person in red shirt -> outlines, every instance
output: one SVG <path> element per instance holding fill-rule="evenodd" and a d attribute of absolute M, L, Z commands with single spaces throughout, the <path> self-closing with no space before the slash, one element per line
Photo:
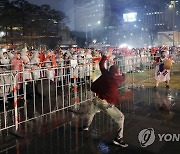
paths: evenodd
<path fill-rule="evenodd" d="M 112 65 L 108 71 L 105 67 L 105 63 L 108 58 L 112 55 L 112 50 L 114 49 L 109 49 L 108 53 L 102 57 L 102 58 L 99 64 L 102 75 L 95 81 L 92 84 L 91 88 L 92 92 L 94 92 L 96 96 L 93 101 L 89 110 L 85 118 L 86 122 L 85 123 L 84 130 L 89 130 L 90 125 L 92 122 L 94 115 L 98 112 L 102 111 L 111 116 L 118 125 L 118 135 L 113 141 L 113 143 L 122 147 L 126 147 L 129 145 L 125 143 L 124 144 L 123 137 L 124 117 L 123 113 L 117 108 L 114 106 L 117 105 L 120 101 L 120 99 L 118 93 L 118 89 L 120 84 L 125 80 L 125 76 L 124 74 L 120 74 L 120 68 L 116 65 Z"/>

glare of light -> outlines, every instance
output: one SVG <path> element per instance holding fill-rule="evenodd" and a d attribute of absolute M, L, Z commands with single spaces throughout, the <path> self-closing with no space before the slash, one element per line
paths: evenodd
<path fill-rule="evenodd" d="M 122 44 L 118 47 L 121 48 L 125 48 L 132 49 L 132 47 L 125 43 Z"/>
<path fill-rule="evenodd" d="M 132 36 L 133 34 L 134 33 L 129 34 Z"/>
<path fill-rule="evenodd" d="M 143 31 L 144 29 L 145 28 L 140 29 Z"/>
<path fill-rule="evenodd" d="M 129 13 L 123 14 L 123 18 L 125 22 L 133 22 L 137 20 L 137 12 L 133 12 Z"/>
<path fill-rule="evenodd" d="M 126 38 L 126 36 L 123 37 Z"/>
<path fill-rule="evenodd" d="M 5 36 L 5 32 L 3 31 L 0 32 L 0 37 L 1 37 Z"/>
<path fill-rule="evenodd" d="M 91 25 L 92 24 L 88 24 L 89 28 Z"/>
<path fill-rule="evenodd" d="M 98 21 L 97 24 L 101 24 L 101 21 Z"/>
<path fill-rule="evenodd" d="M 97 41 L 95 38 L 93 41 L 94 45 Z"/>
<path fill-rule="evenodd" d="M 169 8 L 173 8 L 173 5 L 171 4 L 170 3 Z"/>
<path fill-rule="evenodd" d="M 148 46 L 149 49 L 153 47 L 152 46 Z"/>
<path fill-rule="evenodd" d="M 8 51 L 6 50 L 8 49 L 3 48 L 2 51 L 3 53 Z"/>
<path fill-rule="evenodd" d="M 134 27 L 137 27 L 137 25 L 134 25 Z"/>

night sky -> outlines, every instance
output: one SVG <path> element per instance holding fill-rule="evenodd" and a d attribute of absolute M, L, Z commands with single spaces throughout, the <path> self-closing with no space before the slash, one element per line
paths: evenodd
<path fill-rule="evenodd" d="M 73 0 L 27 0 L 28 2 L 39 5 L 46 4 L 50 5 L 51 7 L 57 10 L 59 10 L 65 12 L 71 8 L 72 6 L 72 4 Z"/>

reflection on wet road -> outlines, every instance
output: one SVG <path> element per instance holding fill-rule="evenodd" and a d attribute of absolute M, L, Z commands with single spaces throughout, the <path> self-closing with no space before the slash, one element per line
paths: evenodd
<path fill-rule="evenodd" d="M 80 111 L 76 113 L 69 110 L 64 110 L 47 116 L 41 117 L 36 120 L 20 125 L 20 133 L 24 135 L 24 138 L 18 138 L 9 134 L 7 137 L 7 132 L 0 132 L 0 152 L 3 153 L 45 153 L 49 154 L 60 153 L 64 154 L 73 153 L 87 154 L 106 153 L 141 154 L 156 153 L 162 154 L 171 153 L 180 153 L 180 142 L 171 141 L 167 142 L 158 140 L 157 134 L 178 134 L 180 129 L 180 90 L 176 90 L 161 88 L 156 89 L 141 87 L 137 87 L 133 89 L 120 90 L 121 100 L 121 104 L 118 106 L 125 115 L 125 120 L 124 139 L 129 145 L 129 147 L 125 149 L 120 148 L 112 144 L 112 140 L 116 135 L 114 130 L 116 126 L 112 119 L 109 118 L 106 114 L 101 112 L 96 114 L 92 124 L 88 132 L 82 131 L 83 122 L 83 118 L 87 112 L 91 102 L 87 102 L 80 105 Z M 141 130 L 146 128 L 153 128 L 155 131 L 156 139 L 154 143 L 146 148 L 141 147 L 138 140 L 138 135 Z"/>

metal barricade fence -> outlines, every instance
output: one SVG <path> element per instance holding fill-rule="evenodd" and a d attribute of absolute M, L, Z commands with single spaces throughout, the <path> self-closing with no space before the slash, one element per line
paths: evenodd
<path fill-rule="evenodd" d="M 13 94 L 14 102 L 14 109 L 11 110 L 13 116 L 11 120 L 13 121 L 12 127 L 15 127 L 17 131 L 20 123 L 24 123 L 28 121 L 33 120 L 40 116 L 44 116 L 62 110 L 72 107 L 76 110 L 80 109 L 79 108 L 79 104 L 89 101 L 94 97 L 90 89 L 92 81 L 95 77 L 91 76 L 99 76 L 100 72 L 98 68 L 93 69 L 93 63 L 85 63 L 74 66 L 58 66 L 55 68 L 50 67 L 46 68 L 26 69 L 21 72 L 17 72 L 13 80 L 13 88 L 14 96 Z M 138 57 L 122 57 L 124 58 L 115 60 L 115 64 L 120 66 L 122 72 L 126 73 L 126 80 L 123 86 L 122 83 L 121 89 L 137 83 L 143 80 L 146 80 L 153 76 L 150 73 L 152 66 L 152 60 L 148 57 L 144 58 L 143 60 Z M 140 80 L 137 75 L 140 68 L 143 73 L 147 73 Z M 31 79 L 25 80 L 24 75 L 30 73 L 32 77 Z M 9 127 L 4 127 L 0 129 L 1 130 L 6 129 Z M 143 65 L 142 70 L 139 66 Z M 94 72 L 99 72 L 95 75 Z"/>
<path fill-rule="evenodd" d="M 24 99 L 14 105 L 19 108 L 20 108 L 19 113 L 16 113 L 15 117 L 17 116 L 16 120 L 18 120 L 18 124 L 34 119 L 41 115 L 42 116 L 64 109 L 75 106 L 75 109 L 78 109 L 78 104 L 87 101 L 91 99 L 90 84 L 91 84 L 90 77 L 90 72 L 87 71 L 87 64 L 83 65 L 80 65 L 76 67 L 61 67 L 45 69 L 37 70 L 33 71 L 44 71 L 47 76 L 40 78 L 36 80 L 32 80 L 20 81 L 22 73 L 26 73 L 29 71 L 24 69 L 24 72 L 18 72 L 15 77 L 16 85 L 16 93 L 14 96 Z M 17 98 L 13 98 L 15 103 Z M 23 92 L 19 92 L 23 90 Z"/>
<path fill-rule="evenodd" d="M 3 73 L 3 71 L 0 75 L 0 132 L 7 129 L 15 126 L 14 116 L 15 117 L 14 109 L 12 109 L 8 110 L 7 108 L 8 100 L 13 100 L 14 96 L 13 91 L 14 81 L 14 77 L 12 73 L 10 71 L 9 73 L 7 72 Z"/>
<path fill-rule="evenodd" d="M 140 57 L 138 56 L 129 56 L 125 57 L 121 57 L 120 59 L 117 59 L 113 62 L 120 67 L 120 69 L 121 73 L 125 73 L 126 78 L 125 82 L 121 85 L 120 89 L 127 87 L 131 85 L 137 84 L 143 82 L 141 81 L 149 80 L 149 79 L 154 77 L 154 68 L 153 64 L 154 62 L 154 58 L 149 56 Z"/>

